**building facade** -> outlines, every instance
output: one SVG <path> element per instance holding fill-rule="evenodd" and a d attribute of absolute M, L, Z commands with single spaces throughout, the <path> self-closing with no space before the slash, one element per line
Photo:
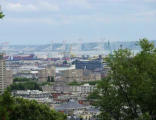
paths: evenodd
<path fill-rule="evenodd" d="M 94 91 L 95 87 L 94 85 L 84 84 L 85 85 L 75 86 L 71 86 L 70 88 L 72 93 L 73 92 L 77 92 L 82 94 L 86 94 L 90 93 Z"/>
<path fill-rule="evenodd" d="M 56 75 L 56 72 L 55 67 L 51 66 L 46 66 L 46 68 L 39 70 L 38 74 L 38 78 L 39 82 L 47 82 L 49 79 L 50 81 L 49 82 L 52 82 L 52 79 L 53 81 Z"/>
<path fill-rule="evenodd" d="M 3 53 L 0 53 L 0 93 L 3 93 L 5 88 L 7 87 L 6 74 L 6 68 L 5 61 L 3 57 Z"/>
<path fill-rule="evenodd" d="M 11 85 L 13 82 L 13 75 L 12 70 L 10 70 L 6 69 L 6 83 L 7 87 Z"/>
<path fill-rule="evenodd" d="M 85 69 L 93 71 L 101 71 L 103 69 L 103 65 L 102 60 L 77 60 L 75 63 L 76 69 Z"/>
<path fill-rule="evenodd" d="M 62 71 L 62 78 L 64 82 L 68 82 L 77 81 L 78 82 L 83 81 L 83 70 L 79 69 L 74 69 L 72 70 L 66 70 Z"/>
<path fill-rule="evenodd" d="M 66 70 L 62 71 L 62 75 L 61 73 L 62 77 L 62 80 L 67 83 L 74 82 L 72 81 L 81 82 L 85 82 L 94 81 L 101 80 L 101 74 L 97 72 L 94 72 L 90 70 L 75 69 L 71 69 L 73 70 Z"/>

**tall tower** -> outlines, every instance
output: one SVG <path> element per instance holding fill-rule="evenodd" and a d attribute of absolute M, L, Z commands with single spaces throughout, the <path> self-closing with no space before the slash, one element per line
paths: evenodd
<path fill-rule="evenodd" d="M 0 53 L 0 93 L 3 93 L 5 88 L 7 87 L 6 74 L 6 68 L 5 59 L 3 57 L 4 54 L 2 53 Z"/>

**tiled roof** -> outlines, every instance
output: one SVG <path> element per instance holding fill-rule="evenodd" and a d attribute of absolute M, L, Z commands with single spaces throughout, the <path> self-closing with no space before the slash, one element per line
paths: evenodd
<path fill-rule="evenodd" d="M 55 109 L 58 110 L 66 110 L 69 109 L 67 110 L 72 109 L 81 109 L 86 108 L 86 106 L 78 103 L 77 101 L 72 100 L 66 103 L 61 104 L 61 105 L 56 107 Z"/>

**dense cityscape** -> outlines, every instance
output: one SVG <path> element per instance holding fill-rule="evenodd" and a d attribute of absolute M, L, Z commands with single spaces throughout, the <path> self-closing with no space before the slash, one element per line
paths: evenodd
<path fill-rule="evenodd" d="M 67 114 L 69 118 L 73 117 L 75 118 L 79 118 L 81 117 L 85 119 L 90 119 L 94 117 L 99 115 L 100 113 L 99 109 L 91 105 L 87 98 L 90 93 L 96 89 L 96 85 L 100 80 L 106 76 L 109 69 L 102 55 L 91 57 L 89 55 L 85 55 L 73 57 L 72 58 L 69 52 L 65 54 L 60 58 L 49 58 L 49 55 L 45 58 L 40 57 L 40 58 L 33 54 L 21 54 L 10 56 L 4 55 L 6 54 L 1 54 L 1 68 L 4 70 L 1 73 L 2 78 L 1 79 L 1 92 L 4 92 L 5 88 L 10 87 L 12 95 L 16 97 L 22 97 L 26 99 L 39 101 L 37 102 L 41 103 L 45 103 L 56 110 Z M 24 88 L 30 81 L 30 84 L 36 83 L 40 87 L 32 88 Z"/>
<path fill-rule="evenodd" d="M 18 0 L 12 1 L 0 0 L 0 120 L 156 120 L 156 53 L 155 24 L 156 19 L 155 0 L 132 1 L 126 0 L 96 0 L 69 0 L 60 2 L 55 0 L 35 1 Z"/>

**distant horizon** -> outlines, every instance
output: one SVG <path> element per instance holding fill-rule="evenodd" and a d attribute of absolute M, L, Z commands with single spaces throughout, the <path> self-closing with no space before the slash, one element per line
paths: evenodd
<path fill-rule="evenodd" d="M 67 43 L 61 42 L 54 42 L 51 44 L 82 44 L 95 43 L 108 43 L 108 41 L 100 41 L 102 42 L 98 41 L 90 41 L 92 42 L 86 41 L 88 42 L 65 42 Z M 38 44 L 7 44 L 9 45 L 13 46 L 11 45 L 15 46 L 13 45 L 26 46 L 34 46 L 47 45 L 51 45 L 50 41 L 49 43 L 40 44 L 42 43 Z M 135 40 L 131 41 L 109 41 L 110 43 L 114 43 L 118 42 L 122 43 L 120 42 L 126 43 L 133 42 L 137 42 L 140 40 L 133 41 Z M 151 42 L 154 41 L 156 41 L 156 40 L 151 40 L 147 39 Z M 1 43 L 6 43 L 4 42 L 0 42 Z"/>
<path fill-rule="evenodd" d="M 79 41 L 79 40 L 78 38 L 76 42 L 76 40 L 72 42 L 72 41 L 63 40 L 59 41 L 55 40 L 57 41 L 52 40 L 48 42 L 48 41 L 40 43 L 36 42 L 37 43 L 28 43 L 24 44 L 20 43 L 12 43 L 8 41 L 1 41 L 0 39 L 0 45 L 1 43 L 4 44 L 2 43 L 6 44 L 6 43 L 10 45 L 47 45 L 52 43 L 55 44 L 65 44 L 63 43 L 71 44 L 75 44 L 90 43 L 107 43 L 108 41 L 111 42 L 133 42 L 137 41 L 136 42 L 140 40 L 141 39 L 145 38 L 149 40 L 150 41 L 155 41 L 156 39 L 148 39 L 147 37 L 143 37 L 141 38 L 136 39 L 138 40 L 112 40 L 106 39 L 92 40 L 87 40 Z"/>

